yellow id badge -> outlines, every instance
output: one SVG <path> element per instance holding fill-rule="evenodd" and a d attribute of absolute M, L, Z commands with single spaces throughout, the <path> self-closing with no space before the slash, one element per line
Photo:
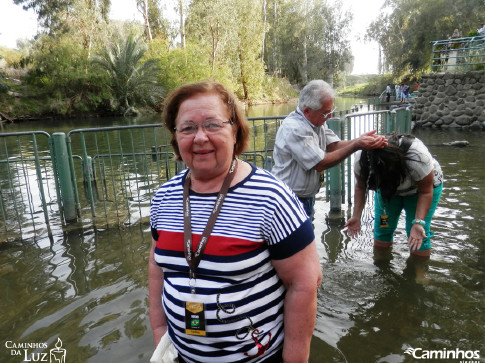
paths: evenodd
<path fill-rule="evenodd" d="M 381 215 L 380 218 L 380 227 L 387 227 L 389 226 L 388 221 L 388 215 Z"/>
<path fill-rule="evenodd" d="M 185 302 L 185 323 L 186 327 L 184 332 L 189 335 L 206 336 L 205 325 L 206 325 L 205 318 L 205 309 L 203 303 L 193 302 Z"/>

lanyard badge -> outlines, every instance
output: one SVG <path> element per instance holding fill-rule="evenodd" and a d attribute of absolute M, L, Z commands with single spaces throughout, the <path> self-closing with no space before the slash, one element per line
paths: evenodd
<path fill-rule="evenodd" d="M 211 233 L 221 209 L 226 195 L 237 170 L 237 162 L 234 158 L 222 185 L 220 192 L 218 193 L 216 201 L 206 226 L 194 253 L 192 246 L 191 216 L 190 207 L 189 190 L 191 185 L 190 170 L 187 174 L 184 185 L 183 199 L 184 221 L 184 251 L 186 260 L 189 266 L 189 283 L 192 293 L 195 294 L 195 285 L 196 277 L 195 272 L 199 264 Z"/>

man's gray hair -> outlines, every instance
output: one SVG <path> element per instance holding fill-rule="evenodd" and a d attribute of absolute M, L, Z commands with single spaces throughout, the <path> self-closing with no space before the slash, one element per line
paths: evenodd
<path fill-rule="evenodd" d="M 298 106 L 302 111 L 304 107 L 308 107 L 313 110 L 319 110 L 322 106 L 322 102 L 326 100 L 334 99 L 336 97 L 336 93 L 332 86 L 326 82 L 322 80 L 312 80 L 304 87 L 300 93 Z"/>

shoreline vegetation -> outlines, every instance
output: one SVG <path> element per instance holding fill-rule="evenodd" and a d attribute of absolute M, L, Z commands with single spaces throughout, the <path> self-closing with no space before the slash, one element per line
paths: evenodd
<path fill-rule="evenodd" d="M 431 42 L 450 38 L 457 27 L 463 35 L 476 33 L 485 18 L 485 9 L 478 1 L 458 0 L 428 1 L 414 0 L 386 3 L 366 29 L 365 40 L 378 42 L 381 52 L 377 62 L 379 75 L 351 75 L 354 63 L 350 37 L 354 15 L 345 9 L 342 2 L 281 1 L 273 0 L 262 2 L 258 0 L 190 1 L 185 6 L 181 0 L 175 10 L 178 21 L 170 21 L 161 0 L 137 1 L 137 8 L 142 16 L 142 21 L 121 21 L 108 18 L 112 1 L 5 0 L 35 11 L 39 33 L 32 39 L 17 40 L 17 49 L 0 47 L 0 110 L 3 119 L 16 121 L 47 118 L 130 116 L 146 112 L 160 112 L 165 95 L 179 85 L 211 78 L 225 85 L 245 104 L 278 103 L 296 97 L 300 88 L 312 79 L 322 79 L 334 85 L 339 95 L 370 97 L 380 95 L 388 84 L 405 83 L 412 85 L 420 82 L 421 75 L 430 72 Z M 450 9 L 460 8 L 459 12 Z"/>
<path fill-rule="evenodd" d="M 5 123 L 24 122 L 28 121 L 85 118 L 121 117 L 124 113 L 111 107 L 88 110 L 76 110 L 76 104 L 67 112 L 60 112 L 56 107 L 59 101 L 43 94 L 33 86 L 24 84 L 23 78 L 28 77 L 28 71 L 22 71 L 3 68 L 4 77 L 0 79 L 0 122 Z M 336 88 L 338 95 L 342 97 L 374 97 L 380 94 L 391 77 L 390 75 L 347 75 L 345 86 Z M 293 102 L 298 99 L 298 85 L 291 85 L 287 79 L 274 79 L 272 83 L 279 83 L 278 92 L 273 94 L 274 98 L 267 98 L 248 101 L 240 98 L 239 100 L 244 107 L 266 104 L 279 104 Z M 154 106 L 144 105 L 135 109 L 129 116 L 161 113 L 161 108 L 158 104 Z M 23 79 L 15 78 L 20 74 Z M 3 69 L 0 63 L 0 72 Z M 160 102 L 164 102 L 162 97 Z"/>
<path fill-rule="evenodd" d="M 13 53 L 19 53 L 15 50 L 11 50 L 0 47 L 0 123 L 7 123 L 46 120 L 115 117 L 143 115 L 161 113 L 164 97 L 160 93 L 157 102 L 150 104 L 146 102 L 131 106 L 129 113 L 124 113 L 122 108 L 117 108 L 109 95 L 104 95 L 102 100 L 94 107 L 84 104 L 83 97 L 84 90 L 79 90 L 79 94 L 72 93 L 67 100 L 62 100 L 59 93 L 47 93 L 42 88 L 42 84 L 32 83 L 32 74 L 35 70 L 27 68 L 15 68 L 11 66 L 4 60 L 6 52 Z M 388 83 L 395 84 L 395 77 L 390 74 L 385 75 L 344 75 L 336 88 L 338 95 L 342 97 L 375 97 L 381 94 Z M 298 84 L 291 84 L 287 78 L 273 77 L 266 75 L 265 84 L 259 98 L 248 100 L 238 97 L 243 107 L 265 104 L 277 104 L 286 103 L 297 100 L 300 88 Z M 49 83 L 49 79 L 44 79 L 43 83 Z M 67 88 L 69 84 L 69 79 L 68 84 L 61 86 Z M 236 87 L 235 93 L 239 96 Z"/>
<path fill-rule="evenodd" d="M 42 97 L 37 99 L 32 96 L 23 96 L 18 89 L 9 87 L 7 92 L 0 93 L 0 122 L 5 123 L 24 122 L 28 121 L 85 118 L 122 117 L 124 113 L 114 110 L 90 110 L 65 113 L 61 113 L 52 111 L 54 104 L 50 105 L 46 104 Z M 342 97 L 374 97 L 380 94 L 379 88 L 386 87 L 381 85 L 382 81 L 378 81 L 382 76 L 371 75 L 371 83 L 352 85 L 337 90 L 338 95 Z M 280 95 L 279 98 L 254 100 L 250 102 L 240 99 L 239 100 L 244 107 L 268 104 L 280 104 L 298 101 L 298 93 L 297 86 L 287 84 L 288 93 Z M 144 115 L 161 113 L 161 107 L 154 107 L 144 106 L 137 109 L 131 116 L 138 114 Z M 40 104 L 52 110 L 43 112 L 30 112 L 24 113 L 19 110 L 31 109 L 32 105 Z M 22 83 L 18 80 L 14 80 L 4 79 L 7 84 L 14 83 L 19 87 Z M 10 113 L 4 110 L 9 110 L 13 113 Z"/>
<path fill-rule="evenodd" d="M 178 24 L 169 20 L 161 0 L 137 1 L 137 8 L 142 15 L 142 21 L 122 21 L 109 19 L 111 0 L 97 2 L 85 1 L 61 2 L 50 0 L 14 0 L 25 9 L 33 8 L 38 16 L 39 33 L 32 40 L 19 40 L 16 49 L 0 48 L 0 111 L 11 120 L 89 116 L 132 116 L 148 112 L 160 112 L 165 96 L 179 85 L 210 79 L 222 83 L 246 105 L 286 102 L 298 96 L 298 89 L 312 79 L 323 78 L 338 86 L 352 64 L 349 36 L 352 15 L 344 10 L 342 4 L 281 2 L 271 1 L 263 6 L 259 0 L 192 1 L 185 5 L 180 1 L 176 9 Z M 326 40 L 317 43 L 309 38 Z M 302 5 L 306 12 L 302 16 Z"/>

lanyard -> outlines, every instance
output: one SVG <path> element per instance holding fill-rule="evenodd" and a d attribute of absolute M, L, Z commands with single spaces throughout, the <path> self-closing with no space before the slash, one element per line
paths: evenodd
<path fill-rule="evenodd" d="M 202 255 L 214 226 L 229 188 L 230 184 L 234 177 L 237 169 L 237 163 L 236 159 L 233 159 L 229 170 L 224 180 L 220 191 L 217 196 L 216 201 L 206 226 L 194 253 L 192 246 L 191 216 L 190 207 L 189 190 L 191 185 L 190 170 L 187 174 L 184 185 L 183 200 L 184 222 L 184 249 L 185 257 L 189 266 L 189 279 L 195 283 L 195 272 L 200 262 Z M 190 281 L 192 293 L 195 293 L 195 285 L 192 285 Z"/>

